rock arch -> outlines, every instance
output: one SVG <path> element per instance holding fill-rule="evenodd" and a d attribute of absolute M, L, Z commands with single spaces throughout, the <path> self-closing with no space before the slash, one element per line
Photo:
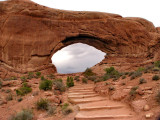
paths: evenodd
<path fill-rule="evenodd" d="M 35 3 L 22 0 L 12 0 L 10 1 L 0 2 L 0 57 L 0 68 L 9 71 L 20 73 L 25 73 L 29 71 L 47 70 L 51 70 L 56 72 L 56 68 L 51 64 L 51 56 L 58 50 L 68 45 L 79 42 L 88 44 L 97 48 L 98 49 L 108 53 L 106 60 L 113 58 L 117 60 L 123 58 L 123 61 L 114 61 L 117 62 L 122 63 L 126 62 L 130 63 L 137 62 L 144 62 L 148 61 L 150 62 L 156 59 L 159 59 L 159 44 L 158 40 L 160 40 L 159 28 L 155 28 L 153 24 L 150 22 L 141 18 L 123 18 L 122 16 L 114 14 L 93 12 L 79 12 L 65 11 L 53 9 L 42 6 Z M 134 59 L 134 61 L 128 58 Z"/>

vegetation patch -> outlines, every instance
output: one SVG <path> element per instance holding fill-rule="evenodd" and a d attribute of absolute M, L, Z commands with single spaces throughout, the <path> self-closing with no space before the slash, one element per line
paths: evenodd
<path fill-rule="evenodd" d="M 94 76 L 96 74 L 94 73 L 93 73 L 92 69 L 88 68 L 87 68 L 83 74 L 85 75 L 83 76 Z"/>
<path fill-rule="evenodd" d="M 67 86 L 68 87 L 73 87 L 74 85 L 73 77 L 69 77 L 68 75 L 67 80 L 66 84 Z"/>
<path fill-rule="evenodd" d="M 82 83 L 83 83 L 87 84 L 88 83 L 88 79 L 86 78 L 82 78 Z"/>
<path fill-rule="evenodd" d="M 36 78 L 39 78 L 41 76 L 41 72 L 36 72 Z"/>
<path fill-rule="evenodd" d="M 139 84 L 142 84 L 147 82 L 144 78 L 140 78 L 139 80 Z"/>
<path fill-rule="evenodd" d="M 138 77 L 141 77 L 142 76 L 142 72 L 138 71 L 134 71 L 136 72 L 133 72 L 130 79 L 132 80 Z"/>
<path fill-rule="evenodd" d="M 52 80 L 56 78 L 55 77 L 53 74 L 50 74 L 46 76 L 48 77 L 48 78 Z"/>
<path fill-rule="evenodd" d="M 63 79 L 57 79 L 53 81 L 54 88 L 55 90 L 59 90 L 61 92 L 65 92 L 66 88 L 62 80 Z"/>
<path fill-rule="evenodd" d="M 20 78 L 22 82 L 26 82 L 27 80 L 25 76 L 24 76 L 20 77 Z"/>
<path fill-rule="evenodd" d="M 49 106 L 47 111 L 48 115 L 52 115 L 56 114 L 56 111 L 57 107 L 55 106 Z"/>
<path fill-rule="evenodd" d="M 152 80 L 157 81 L 160 79 L 160 77 L 158 75 L 154 75 L 152 78 Z"/>
<path fill-rule="evenodd" d="M 129 93 L 131 98 L 135 98 L 135 97 L 137 93 L 137 91 L 136 91 L 138 88 L 138 86 L 134 86 L 136 87 L 132 87 Z"/>
<path fill-rule="evenodd" d="M 115 80 L 119 79 L 122 75 L 123 74 L 119 72 L 113 67 L 109 67 L 111 68 L 107 68 L 105 69 L 106 73 L 105 76 L 108 76 L 105 78 L 109 79 L 107 78 L 114 78 L 114 80 Z"/>
<path fill-rule="evenodd" d="M 43 80 L 40 82 L 39 89 L 42 90 L 46 90 L 44 91 L 51 90 L 52 89 L 53 83 L 51 80 Z"/>
<path fill-rule="evenodd" d="M 46 99 L 41 98 L 41 99 L 36 102 L 36 106 L 37 110 L 48 110 L 49 106 L 49 101 Z"/>
<path fill-rule="evenodd" d="M 16 94 L 19 95 L 24 96 L 24 95 L 29 93 L 33 90 L 32 89 L 27 83 L 23 83 L 22 86 L 21 88 L 20 86 L 20 88 L 16 90 Z"/>
<path fill-rule="evenodd" d="M 79 81 L 80 81 L 79 76 L 75 76 L 74 79 L 74 80 Z"/>
<path fill-rule="evenodd" d="M 34 115 L 33 116 L 33 112 L 31 110 L 27 109 L 23 109 L 23 110 L 19 112 L 14 115 L 13 115 L 8 119 L 11 120 L 32 120 Z"/>
<path fill-rule="evenodd" d="M 31 79 L 34 78 L 34 73 L 33 72 L 29 72 L 27 78 L 27 79 Z"/>
<path fill-rule="evenodd" d="M 154 66 L 157 67 L 159 67 L 160 69 L 160 61 L 156 61 L 155 63 L 154 61 Z"/>
<path fill-rule="evenodd" d="M 73 112 L 74 111 L 70 108 L 68 103 L 64 103 L 61 107 L 63 115 L 67 115 Z"/>

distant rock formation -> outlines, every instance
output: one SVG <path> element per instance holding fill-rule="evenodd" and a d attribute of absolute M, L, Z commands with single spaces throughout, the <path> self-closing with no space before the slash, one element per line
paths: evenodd
<path fill-rule="evenodd" d="M 145 19 L 139 18 L 124 18 L 120 15 L 114 14 L 95 12 L 80 12 L 66 11 L 48 8 L 37 4 L 28 0 L 11 0 L 9 1 L 0 2 L 0 63 L 1 75 L 7 74 L 6 71 L 14 72 L 19 73 L 25 73 L 31 71 L 50 70 L 48 71 L 56 72 L 56 68 L 54 66 L 51 62 L 51 58 L 54 53 L 64 47 L 74 43 L 85 43 L 89 45 L 93 46 L 102 51 L 108 53 L 105 61 L 119 63 L 140 63 L 151 62 L 155 60 L 160 59 L 160 28 L 155 28 L 153 24 Z"/>

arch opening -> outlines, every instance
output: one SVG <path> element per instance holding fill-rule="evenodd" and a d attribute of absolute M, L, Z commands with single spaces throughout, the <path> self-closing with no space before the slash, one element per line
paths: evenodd
<path fill-rule="evenodd" d="M 52 59 L 52 63 L 56 66 L 58 74 L 59 73 L 65 74 L 72 73 L 82 72 L 87 68 L 88 68 L 92 67 L 97 64 L 103 60 L 106 54 L 106 53 L 101 51 L 94 47 L 87 44 L 82 43 L 78 42 L 80 43 L 74 43 L 67 46 L 61 49 L 54 54 L 53 55 L 51 59 Z"/>

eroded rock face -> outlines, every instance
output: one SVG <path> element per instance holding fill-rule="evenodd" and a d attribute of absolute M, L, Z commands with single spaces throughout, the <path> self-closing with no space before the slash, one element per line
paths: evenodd
<path fill-rule="evenodd" d="M 64 47 L 71 44 L 80 42 L 88 44 L 95 47 L 100 50 L 107 53 L 107 58 L 106 56 L 105 61 L 110 59 L 111 61 L 129 63 L 140 62 L 142 63 L 147 61 L 151 62 L 154 60 L 160 59 L 160 46 L 160 32 L 159 28 L 155 28 L 153 24 L 145 19 L 139 18 L 124 18 L 120 15 L 104 13 L 92 12 L 79 12 L 65 11 L 48 8 L 29 1 L 30 0 L 9 0 L 11 1 L 0 2 L 0 57 L 1 71 L 10 70 L 19 73 L 24 73 L 29 71 L 48 70 L 56 73 L 56 68 L 51 63 L 51 58 L 54 53 Z M 120 60 L 118 59 L 124 59 L 124 61 Z"/>

